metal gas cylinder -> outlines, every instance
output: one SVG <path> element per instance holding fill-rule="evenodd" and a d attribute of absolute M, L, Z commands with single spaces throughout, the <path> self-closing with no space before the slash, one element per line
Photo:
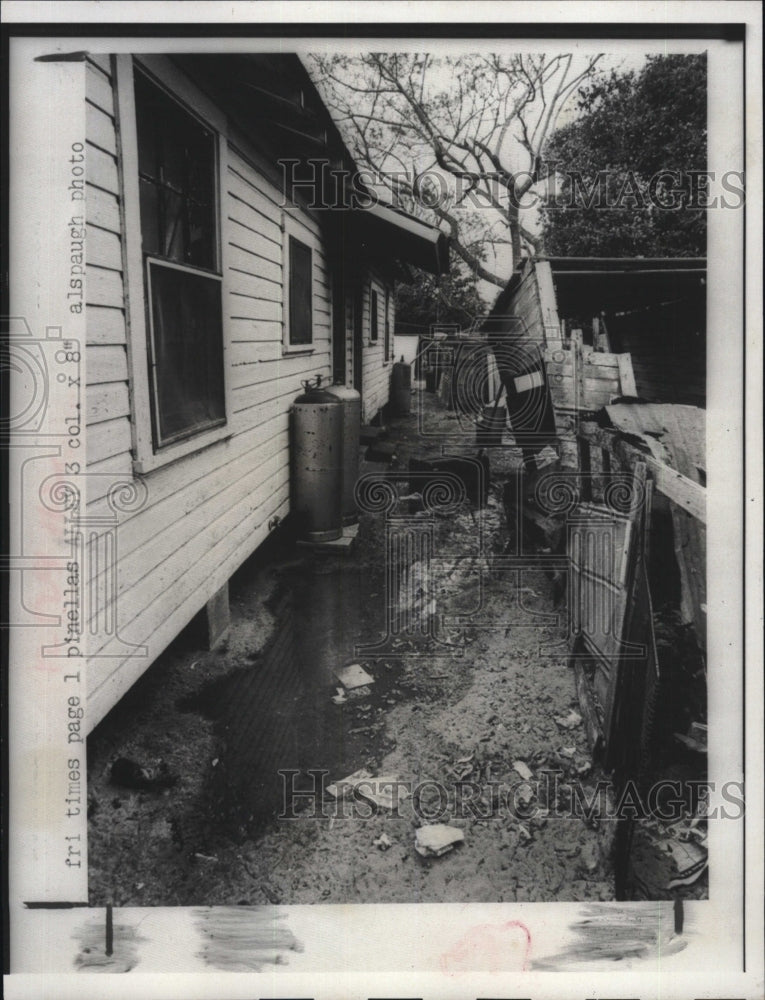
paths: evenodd
<path fill-rule="evenodd" d="M 331 541 L 342 536 L 343 438 L 343 405 L 337 397 L 321 386 L 321 375 L 315 379 L 302 382 L 305 392 L 294 400 L 291 410 L 291 485 L 292 511 L 299 539 L 315 542 Z"/>
<path fill-rule="evenodd" d="M 394 364 L 392 369 L 390 391 L 390 403 L 393 414 L 397 416 L 404 416 L 409 415 L 411 407 L 411 390 L 412 382 L 410 365 L 405 363 L 402 354 L 401 361 Z"/>
<path fill-rule="evenodd" d="M 355 488 L 359 473 L 360 433 L 361 421 L 361 397 L 358 391 L 339 383 L 327 388 L 326 392 L 339 400 L 343 407 L 343 470 L 342 493 L 342 525 L 349 525 L 358 522 L 358 512 L 355 500 Z"/>

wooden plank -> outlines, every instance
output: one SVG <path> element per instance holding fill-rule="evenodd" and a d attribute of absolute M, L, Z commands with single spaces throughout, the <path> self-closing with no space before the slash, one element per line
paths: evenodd
<path fill-rule="evenodd" d="M 97 385 L 88 385 L 86 389 L 86 424 L 91 425 L 107 420 L 129 415 L 129 403 L 128 388 L 126 382 L 116 382 Z"/>
<path fill-rule="evenodd" d="M 88 346 L 87 353 L 87 367 L 86 376 L 88 385 L 94 385 L 119 381 L 127 381 L 128 376 L 127 367 L 127 357 L 125 347 L 116 345 L 102 346 Z"/>
<path fill-rule="evenodd" d="M 612 385 L 618 389 L 620 382 L 618 373 L 618 369 L 610 368 L 591 364 L 589 359 L 595 355 L 590 355 L 583 367 L 583 372 L 585 379 L 596 380 Z"/>
<path fill-rule="evenodd" d="M 89 465 L 130 450 L 131 446 L 131 438 L 130 423 L 126 416 L 99 423 L 88 429 L 87 436 L 87 452 Z"/>
<path fill-rule="evenodd" d="M 100 474 L 88 479 L 86 491 L 88 508 L 98 507 L 99 503 L 107 494 L 110 483 L 107 477 L 115 476 L 131 478 L 133 473 L 132 457 L 130 451 L 125 451 L 94 463 L 88 458 L 87 471 Z"/>
<path fill-rule="evenodd" d="M 606 353 L 593 352 L 588 358 L 588 364 L 602 367 L 613 368 L 618 368 L 618 355 Z"/>
<path fill-rule="evenodd" d="M 94 65 L 88 64 L 86 68 L 86 99 L 109 115 L 114 115 L 114 99 L 110 77 Z"/>
<path fill-rule="evenodd" d="M 99 53 L 91 53 L 89 52 L 87 56 L 87 61 L 98 67 L 103 72 L 109 76 L 111 76 L 111 62 L 109 54 Z"/>
<path fill-rule="evenodd" d="M 248 318 L 231 318 L 229 324 L 232 341 L 265 343 L 282 345 L 283 341 L 281 321 L 265 320 L 254 321 Z"/>
<path fill-rule="evenodd" d="M 674 455 L 675 460 L 672 464 L 685 475 L 696 481 L 700 480 L 699 470 L 706 470 L 705 410 L 690 406 L 664 404 L 653 408 L 657 409 L 667 431 L 665 444 L 669 452 Z"/>
<path fill-rule="evenodd" d="M 120 238 L 117 234 L 94 226 L 87 226 L 86 243 L 85 242 L 87 264 L 118 271 L 122 270 L 122 250 Z"/>
<path fill-rule="evenodd" d="M 88 183 L 105 190 L 117 196 L 119 195 L 119 185 L 116 158 L 111 154 L 105 152 L 88 142 L 86 154 Z"/>
<path fill-rule="evenodd" d="M 653 476 L 657 489 L 679 506 L 701 522 L 706 524 L 706 489 L 665 464 L 652 458 L 646 458 L 647 465 Z"/>
<path fill-rule="evenodd" d="M 305 373 L 322 374 L 329 363 L 328 341 L 314 342 L 312 350 L 285 353 L 281 339 L 276 340 L 271 337 L 264 337 L 251 340 L 239 340 L 240 348 L 238 352 L 236 343 L 231 345 L 231 351 L 237 351 L 238 361 L 232 365 L 232 389 L 272 378 L 276 372 L 264 367 L 256 371 L 257 366 L 278 366 L 280 373 L 288 379 L 295 377 L 305 377 Z M 241 370 L 243 366 L 252 369 L 245 374 Z M 253 352 L 242 358 L 242 352 Z M 256 321 L 242 321 L 251 324 Z M 299 383 L 294 390 L 299 391 Z M 257 343 L 257 353 L 254 352 Z"/>
<path fill-rule="evenodd" d="M 116 156 L 117 152 L 116 133 L 113 118 L 94 105 L 86 102 L 86 138 L 88 142 L 99 147 L 106 152 Z"/>
<path fill-rule="evenodd" d="M 595 397 L 603 397 L 606 401 L 605 405 L 610 402 L 611 397 L 617 395 L 619 385 L 609 380 L 583 378 L 583 383 L 586 408 L 592 408 L 591 404 L 587 401 Z"/>
<path fill-rule="evenodd" d="M 665 463 L 645 454 L 626 442 L 618 440 L 615 433 L 600 428 L 592 429 L 588 426 L 580 428 L 580 435 L 595 444 L 608 450 L 624 464 L 628 465 L 639 458 L 644 459 L 659 491 L 703 523 L 706 523 L 706 489 L 670 467 Z"/>
<path fill-rule="evenodd" d="M 542 322 L 544 329 L 545 339 L 557 340 L 560 336 L 559 318 L 551 268 L 549 261 L 538 261 L 535 265 L 535 270 Z"/>
<path fill-rule="evenodd" d="M 228 299 L 228 311 L 230 318 L 235 320 L 256 321 L 260 335 L 264 329 L 263 324 L 272 324 L 274 329 L 281 333 L 282 313 L 282 303 L 247 295 L 231 294 Z M 259 339 L 258 336 L 251 339 Z"/>
<path fill-rule="evenodd" d="M 122 275 L 119 271 L 111 270 L 89 265 L 86 269 L 86 305 L 110 306 L 117 308 L 124 308 L 124 301 Z"/>
<path fill-rule="evenodd" d="M 269 181 L 244 158 L 234 143 L 229 143 L 230 154 L 231 152 L 227 176 L 237 178 L 241 181 L 248 193 L 247 198 L 251 205 L 265 215 L 277 221 L 281 220 L 284 198 L 279 188 Z"/>
<path fill-rule="evenodd" d="M 575 406 L 580 409 L 586 406 L 585 400 L 584 381 L 583 368 L 584 370 L 583 357 L 583 336 L 582 331 L 577 329 L 572 331 L 571 337 L 575 368 L 574 375 L 574 386 Z"/>
<path fill-rule="evenodd" d="M 545 365 L 548 375 L 561 375 L 573 378 L 574 372 L 574 365 L 570 360 L 562 363 L 546 360 Z"/>
<path fill-rule="evenodd" d="M 117 233 L 121 231 L 119 204 L 117 197 L 91 185 L 86 185 L 86 221 L 101 228 Z"/>
<path fill-rule="evenodd" d="M 275 245 L 280 252 L 282 244 L 282 231 L 279 213 L 271 203 L 259 197 L 256 191 L 235 174 L 229 174 L 227 212 L 230 218 Z"/>
<path fill-rule="evenodd" d="M 88 345 L 95 345 L 124 344 L 126 340 L 126 331 L 125 316 L 123 310 L 111 307 L 104 307 L 89 305 L 86 312 L 86 336 Z"/>
<path fill-rule="evenodd" d="M 581 660 L 577 656 L 573 663 L 577 697 L 591 750 L 594 756 L 598 753 L 602 742 L 602 735 L 594 699 Z"/>
<path fill-rule="evenodd" d="M 233 238 L 229 241 L 228 262 L 229 267 L 247 274 L 266 279 L 282 285 L 282 264 L 273 259 L 254 252 L 233 242 Z"/>
<path fill-rule="evenodd" d="M 638 397 L 632 365 L 631 354 L 618 354 L 618 366 L 621 389 L 621 395 Z"/>

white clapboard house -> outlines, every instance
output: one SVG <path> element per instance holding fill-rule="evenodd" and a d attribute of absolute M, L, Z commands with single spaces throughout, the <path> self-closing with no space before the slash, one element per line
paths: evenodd
<path fill-rule="evenodd" d="M 371 421 L 387 401 L 393 358 L 393 280 L 410 263 L 438 274 L 449 268 L 446 236 L 412 217 L 364 198 L 350 155 L 300 60 L 295 55 L 204 55 L 86 56 L 87 144 L 87 516 L 96 524 L 101 511 L 114 517 L 114 496 L 123 498 L 111 536 L 119 551 L 90 561 L 102 597 L 91 588 L 91 621 L 101 602 L 109 605 L 91 642 L 88 675 L 88 724 L 91 729 L 200 610 L 227 601 L 227 580 L 290 511 L 288 411 L 304 380 L 319 375 L 355 387 L 362 395 L 362 420 Z"/>

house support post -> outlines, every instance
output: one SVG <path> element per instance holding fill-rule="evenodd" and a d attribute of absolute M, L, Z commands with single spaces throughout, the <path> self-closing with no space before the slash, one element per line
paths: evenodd
<path fill-rule="evenodd" d="M 206 604 L 205 612 L 207 628 L 207 646 L 209 650 L 213 650 L 220 646 L 228 637 L 230 628 L 229 590 L 227 581 L 213 596 Z"/>

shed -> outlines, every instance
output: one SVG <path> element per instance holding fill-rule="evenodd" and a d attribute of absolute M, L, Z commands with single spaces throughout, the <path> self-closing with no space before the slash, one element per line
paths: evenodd
<path fill-rule="evenodd" d="M 637 394 L 648 402 L 686 404 L 704 407 L 706 398 L 706 259 L 693 258 L 558 258 L 537 262 L 535 271 L 549 269 L 557 313 L 564 330 L 582 329 L 585 343 L 596 347 L 602 342 L 604 350 L 631 354 Z"/>

